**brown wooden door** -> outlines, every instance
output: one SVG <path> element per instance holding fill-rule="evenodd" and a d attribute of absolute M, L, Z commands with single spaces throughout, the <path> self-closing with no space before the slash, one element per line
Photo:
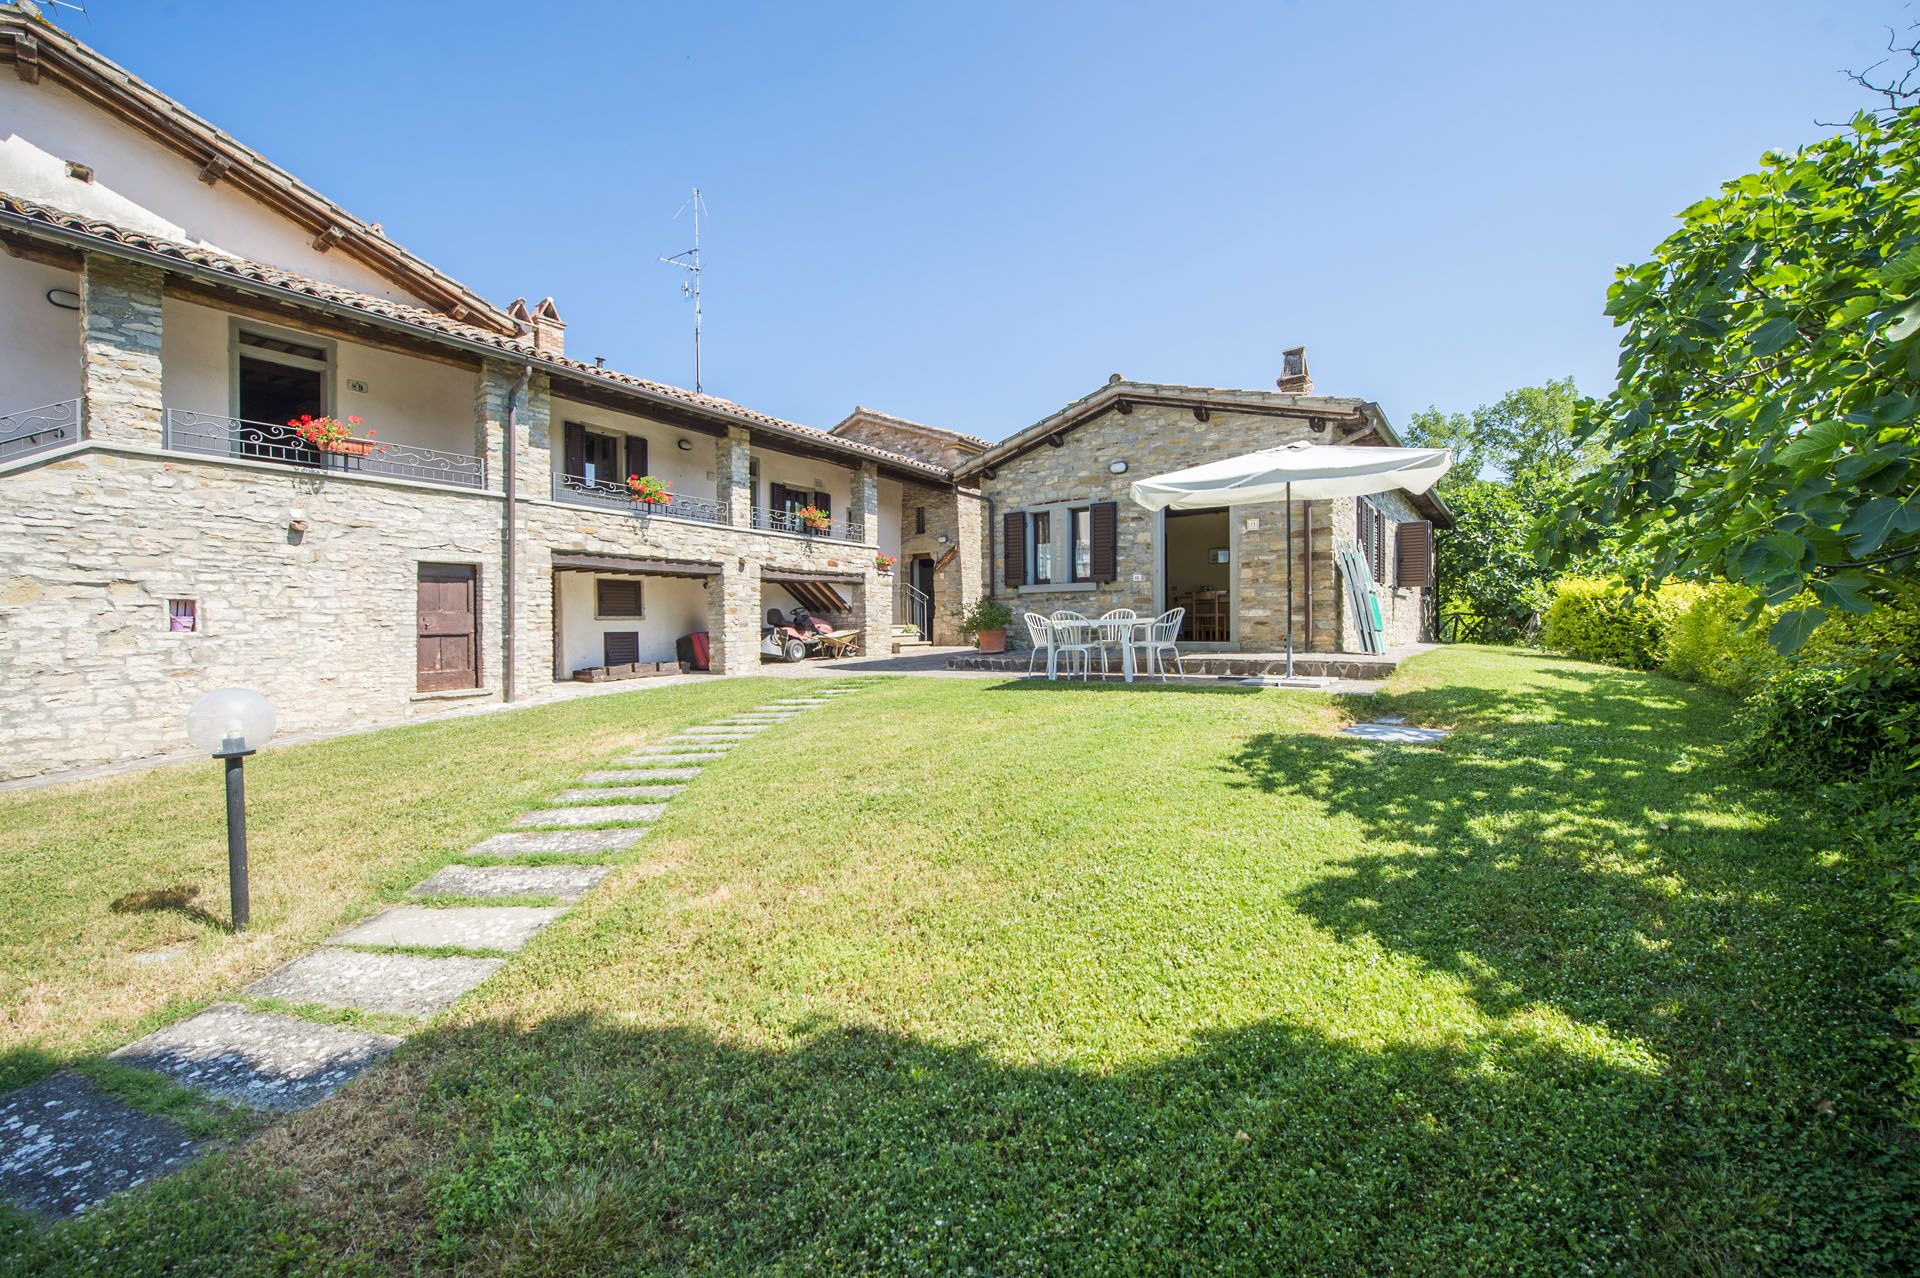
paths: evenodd
<path fill-rule="evenodd" d="M 476 616 L 476 569 L 472 566 L 421 563 L 418 569 L 417 685 L 422 692 L 478 687 L 479 679 Z"/>

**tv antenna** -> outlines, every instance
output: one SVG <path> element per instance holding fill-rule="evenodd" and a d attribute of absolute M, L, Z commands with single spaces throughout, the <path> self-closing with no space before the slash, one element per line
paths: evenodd
<path fill-rule="evenodd" d="M 680 213 L 692 209 L 693 245 L 690 250 L 668 257 L 659 257 L 660 261 L 681 268 L 689 273 L 690 278 L 682 283 L 682 295 L 691 299 L 694 313 L 694 391 L 702 393 L 702 366 L 701 347 L 702 325 L 701 280 L 702 267 L 701 256 L 700 222 L 701 214 L 707 211 L 698 186 L 692 188 L 691 196 L 674 215 L 676 221 Z"/>

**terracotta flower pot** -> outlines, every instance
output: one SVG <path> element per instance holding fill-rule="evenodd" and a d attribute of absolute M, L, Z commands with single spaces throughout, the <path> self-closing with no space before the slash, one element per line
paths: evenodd
<path fill-rule="evenodd" d="M 321 443 L 320 448 L 324 451 L 350 456 L 365 457 L 371 455 L 379 445 L 373 439 L 347 438 Z"/>
<path fill-rule="evenodd" d="M 977 631 L 978 649 L 982 654 L 1003 654 L 1006 650 L 1006 632 L 1004 628 Z"/>

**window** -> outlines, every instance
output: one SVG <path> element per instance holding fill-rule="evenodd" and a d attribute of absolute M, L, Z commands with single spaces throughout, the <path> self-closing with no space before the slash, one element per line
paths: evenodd
<path fill-rule="evenodd" d="M 1030 584 L 1051 584 L 1053 552 L 1051 512 L 1039 511 L 1032 514 L 1029 520 L 1030 535 L 1032 543 Z"/>
<path fill-rule="evenodd" d="M 236 325 L 233 329 L 233 414 L 242 423 L 236 434 L 236 449 L 242 456 L 307 465 L 320 465 L 321 455 L 292 432 L 286 423 L 305 415 L 323 416 L 331 411 L 333 366 L 331 347 L 300 334 Z"/>
<path fill-rule="evenodd" d="M 644 615 L 642 607 L 642 584 L 638 578 L 596 578 L 596 617 L 601 618 L 638 618 Z"/>
<path fill-rule="evenodd" d="M 194 633 L 199 631 L 197 601 L 193 599 L 176 598 L 168 600 L 168 630 L 173 633 Z"/>
<path fill-rule="evenodd" d="M 1362 556 L 1367 563 L 1374 581 L 1379 584 L 1387 584 L 1389 559 L 1389 522 L 1383 510 L 1364 497 L 1356 499 L 1356 542 Z"/>
<path fill-rule="evenodd" d="M 915 508 L 915 535 L 924 535 L 927 531 L 926 507 L 920 506 Z"/>
<path fill-rule="evenodd" d="M 607 666 L 630 664 L 637 662 L 639 649 L 638 632 L 630 631 L 618 632 L 610 631 L 603 634 L 603 663 Z"/>
<path fill-rule="evenodd" d="M 1071 581 L 1080 582 L 1092 580 L 1091 507 L 1082 507 L 1069 510 L 1071 544 L 1072 570 Z"/>

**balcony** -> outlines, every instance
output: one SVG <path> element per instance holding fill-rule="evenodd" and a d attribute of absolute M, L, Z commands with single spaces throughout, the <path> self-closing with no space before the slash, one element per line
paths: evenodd
<path fill-rule="evenodd" d="M 0 416 L 0 464 L 79 440 L 84 435 L 78 398 Z"/>
<path fill-rule="evenodd" d="M 632 501 L 627 484 L 590 480 L 579 476 L 555 474 L 554 498 L 565 503 L 596 507 L 647 517 L 664 517 L 721 525 L 730 524 L 726 505 L 719 500 L 676 495 L 670 504 L 643 504 Z M 825 530 L 809 530 L 792 511 L 753 507 L 750 528 L 858 544 L 860 539 L 852 535 L 844 519 L 833 519 Z"/>
<path fill-rule="evenodd" d="M 373 475 L 476 490 L 485 487 L 485 460 L 477 456 L 388 441 L 373 441 L 365 454 L 318 449 L 301 438 L 293 427 L 169 408 L 165 418 L 164 447 L 176 451 L 271 462 L 327 473 Z"/>

